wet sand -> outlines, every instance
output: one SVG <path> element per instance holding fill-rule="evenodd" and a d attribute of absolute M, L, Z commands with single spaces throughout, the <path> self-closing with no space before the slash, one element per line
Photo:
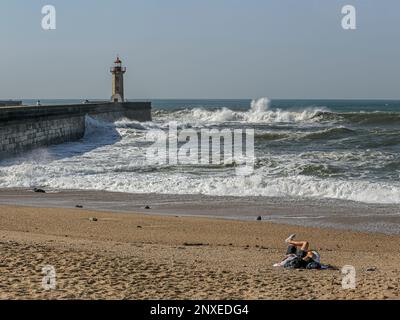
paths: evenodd
<path fill-rule="evenodd" d="M 122 213 L 135 213 L 209 217 L 249 221 L 253 221 L 260 215 L 264 221 L 296 225 L 382 233 L 400 235 L 400 210 L 398 205 L 388 204 L 369 204 L 357 202 L 331 199 L 306 199 L 263 197 L 221 197 L 200 195 L 137 194 L 97 191 L 47 190 L 47 194 L 34 193 L 30 190 L 20 189 L 0 189 L 0 205 L 18 205 L 36 207 L 73 208 L 77 205 L 83 205 L 85 209 L 100 211 Z M 150 205 L 151 210 L 144 210 L 145 205 Z"/>
<path fill-rule="evenodd" d="M 400 239 L 399 235 L 391 235 L 295 226 L 265 222 L 187 217 L 176 215 L 164 216 L 135 213 L 89 211 L 85 209 L 47 208 L 0 205 L 0 245 L 1 249 L 0 272 L 0 298 L 7 299 L 334 299 L 398 299 L 400 295 L 400 252 L 395 249 Z M 271 265 L 279 260 L 286 249 L 284 240 L 290 233 L 297 233 L 299 239 L 309 239 L 312 247 L 320 251 L 323 262 L 337 266 L 352 265 L 356 268 L 356 288 L 347 290 L 342 289 L 342 275 L 340 271 L 298 270 L 276 269 Z M 42 268 L 46 265 L 53 265 L 56 271 L 56 289 L 47 291 L 42 286 Z M 90 221 L 95 216 L 98 221 Z"/>

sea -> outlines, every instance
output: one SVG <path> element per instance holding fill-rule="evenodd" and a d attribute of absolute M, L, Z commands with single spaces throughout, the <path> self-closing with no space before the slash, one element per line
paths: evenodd
<path fill-rule="evenodd" d="M 0 188 L 22 188 L 43 187 L 51 189 L 102 190 L 129 193 L 192 194 L 241 197 L 248 196 L 279 197 L 301 199 L 337 199 L 376 204 L 400 204 L 400 101 L 384 100 L 286 100 L 261 97 L 256 99 L 228 100 L 151 100 L 153 108 L 153 121 L 143 123 L 122 119 L 114 123 L 109 123 L 86 116 L 86 135 L 79 141 L 41 148 L 0 162 Z M 147 150 L 154 142 L 149 141 L 152 132 L 167 131 L 171 122 L 176 123 L 178 129 L 215 129 L 222 130 L 253 129 L 255 157 L 253 173 L 245 176 L 238 175 L 235 166 L 230 163 L 213 164 L 149 163 L 146 158 Z M 80 100 L 41 100 L 42 104 L 80 103 Z M 24 104 L 36 104 L 34 100 L 24 100 Z"/>

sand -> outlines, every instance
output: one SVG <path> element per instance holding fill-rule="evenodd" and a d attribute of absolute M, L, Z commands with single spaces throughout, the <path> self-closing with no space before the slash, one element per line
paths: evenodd
<path fill-rule="evenodd" d="M 16 188 L 18 189 L 0 189 L 0 205 L 18 205 L 34 207 L 73 208 L 79 203 L 89 210 L 111 212 L 139 213 L 169 215 L 212 217 L 250 221 L 254 221 L 257 216 L 262 216 L 263 221 L 321 228 L 330 228 L 368 232 L 375 232 L 400 235 L 400 219 L 399 206 L 394 204 L 374 204 L 334 199 L 318 199 L 310 198 L 304 199 L 285 197 L 254 197 L 249 196 L 237 197 L 215 196 L 196 194 L 149 194 L 114 192 L 90 190 L 53 190 L 46 188 L 46 194 L 35 193 L 30 189 Z M 144 210 L 145 205 L 150 205 L 152 210 Z"/>
<path fill-rule="evenodd" d="M 205 218 L 98 212 L 82 209 L 38 208 L 11 206 L 0 206 L 0 298 L 5 299 L 396 299 L 400 297 L 400 252 L 396 248 L 400 236 L 301 227 L 253 221 L 249 222 Z M 285 270 L 271 266 L 282 257 L 286 247 L 283 241 L 289 233 L 298 233 L 298 238 L 310 240 L 312 247 L 320 251 L 323 262 L 339 266 L 352 265 L 356 268 L 356 289 L 342 289 L 342 271 L 296 270 Z M 42 268 L 47 265 L 54 266 L 56 273 L 56 285 L 54 290 L 45 290 L 42 285 Z M 98 221 L 90 221 L 90 217 L 96 217 Z"/>

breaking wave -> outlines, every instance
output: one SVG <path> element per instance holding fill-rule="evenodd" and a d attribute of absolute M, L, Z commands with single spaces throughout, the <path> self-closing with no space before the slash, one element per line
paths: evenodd
<path fill-rule="evenodd" d="M 54 189 L 87 189 L 139 193 L 155 193 L 198 194 L 229 196 L 269 196 L 311 198 L 331 198 L 376 203 L 400 203 L 400 130 L 392 125 L 400 124 L 400 114 L 395 112 L 333 112 L 328 107 L 312 106 L 301 108 L 273 108 L 268 97 L 252 101 L 247 110 L 236 108 L 227 102 L 219 108 L 204 108 L 200 107 L 164 110 L 155 110 L 152 122 L 143 123 L 122 119 L 112 124 L 90 117 L 86 118 L 86 133 L 81 141 L 39 149 L 20 157 L 0 162 L 0 188 L 41 186 Z M 210 165 L 173 165 L 165 164 L 149 165 L 146 161 L 146 151 L 149 144 L 145 137 L 155 129 L 167 130 L 169 121 L 177 121 L 178 128 L 203 127 L 208 126 L 227 129 L 254 128 L 256 156 L 254 175 L 247 177 L 235 176 L 235 163 L 227 163 Z"/>
<path fill-rule="evenodd" d="M 155 111 L 155 119 L 162 120 L 176 121 L 184 123 L 222 123 L 226 122 L 259 123 L 269 124 L 278 123 L 296 124 L 300 123 L 311 124 L 345 124 L 343 123 L 362 125 L 400 125 L 400 114 L 396 112 L 358 112 L 338 113 L 330 111 L 327 107 L 308 107 L 301 109 L 286 110 L 279 108 L 272 109 L 270 100 L 265 97 L 251 102 L 250 109 L 245 111 L 232 110 L 226 107 L 222 107 L 218 109 L 190 108 L 175 111 L 159 110 Z"/>
<path fill-rule="evenodd" d="M 257 123 L 288 123 L 311 122 L 315 122 L 315 117 L 319 114 L 327 111 L 327 108 L 319 107 L 314 108 L 312 107 L 302 110 L 292 111 L 277 109 L 272 110 L 270 107 L 270 101 L 267 97 L 251 101 L 250 110 L 244 111 L 238 111 L 223 107 L 219 109 L 210 110 L 203 108 L 185 109 L 172 112 L 168 111 L 159 111 L 155 113 L 155 119 L 160 120 L 174 121 L 192 123 L 213 123 L 234 122 Z"/>

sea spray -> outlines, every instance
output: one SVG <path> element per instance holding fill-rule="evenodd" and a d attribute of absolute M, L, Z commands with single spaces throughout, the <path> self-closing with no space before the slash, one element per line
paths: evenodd
<path fill-rule="evenodd" d="M 269 109 L 270 103 L 270 99 L 266 97 L 263 97 L 263 98 L 252 100 L 250 108 L 250 113 L 255 113 L 255 114 L 259 113 L 263 113 L 267 111 Z"/>

